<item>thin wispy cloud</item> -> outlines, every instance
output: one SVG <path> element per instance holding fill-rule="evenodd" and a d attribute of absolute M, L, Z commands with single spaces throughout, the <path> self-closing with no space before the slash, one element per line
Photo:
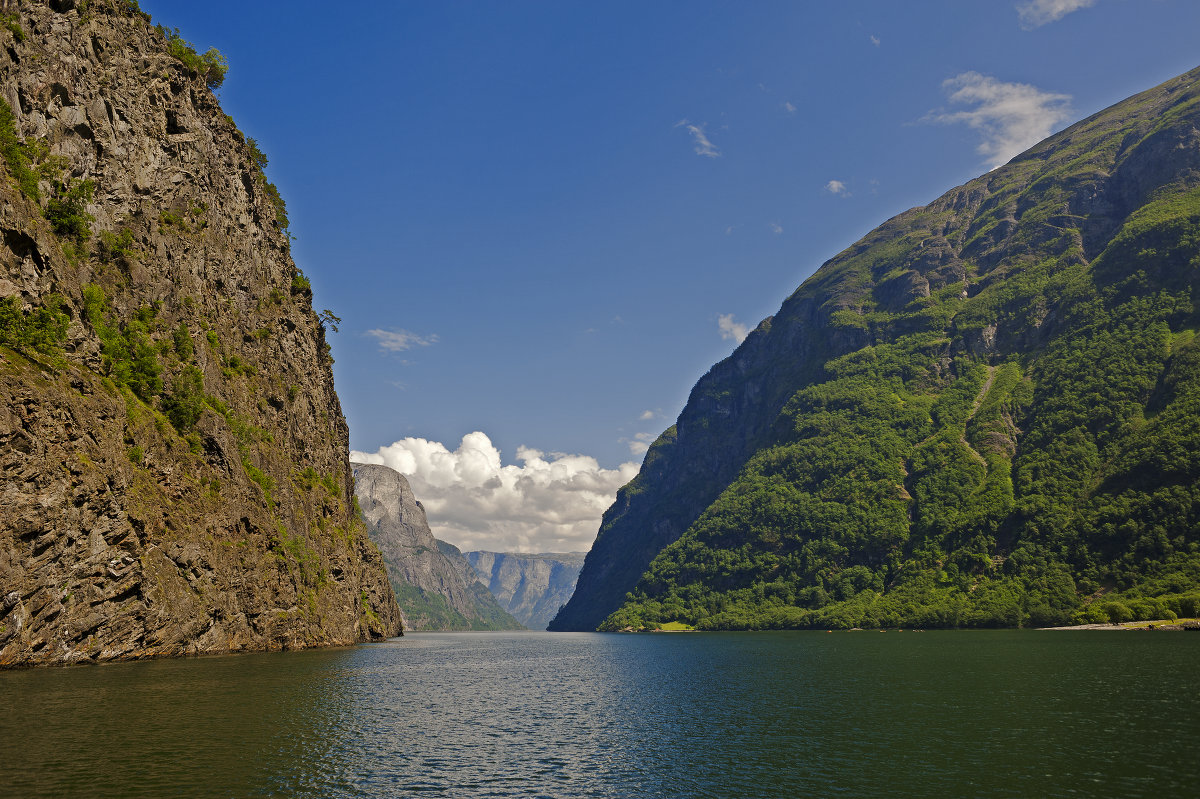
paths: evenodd
<path fill-rule="evenodd" d="M 870 35 L 869 40 L 873 46 L 878 47 L 882 44 L 880 38 L 874 35 Z"/>
<path fill-rule="evenodd" d="M 643 411 L 639 418 L 640 421 L 648 421 L 656 418 L 659 415 L 656 412 L 648 409 L 648 410 Z"/>
<path fill-rule="evenodd" d="M 849 197 L 850 193 L 848 187 L 843 181 L 832 179 L 824 185 L 824 190 L 833 195 L 843 197 Z"/>
<path fill-rule="evenodd" d="M 520 446 L 516 453 L 517 464 L 503 465 L 500 452 L 485 433 L 478 431 L 466 434 L 453 452 L 439 442 L 409 437 L 370 453 L 354 451 L 349 455 L 354 462 L 386 465 L 405 475 L 426 510 L 434 535 L 467 550 L 482 549 L 491 551 L 556 552 L 587 550 L 594 539 L 603 513 L 613 501 L 617 490 L 639 471 L 635 462 L 622 463 L 617 469 L 603 469 L 592 456 L 545 452 Z"/>
<path fill-rule="evenodd" d="M 782 109 L 789 115 L 795 115 L 797 112 L 797 107 L 789 101 L 785 101 L 782 105 Z"/>
<path fill-rule="evenodd" d="M 1058 20 L 1074 11 L 1093 6 L 1096 0 L 1030 0 L 1026 2 L 1018 3 L 1016 7 L 1021 27 L 1030 30 Z"/>
<path fill-rule="evenodd" d="M 394 330 L 378 329 L 367 330 L 366 335 L 376 338 L 382 351 L 391 353 L 407 351 L 419 347 L 426 347 L 438 342 L 437 333 L 423 336 L 407 330 L 399 329 Z"/>
<path fill-rule="evenodd" d="M 974 106 L 972 110 L 952 112 L 934 112 L 926 116 L 924 121 L 942 124 L 965 124 L 979 133 L 982 139 L 976 150 L 985 156 L 993 169 L 1004 164 L 1017 155 L 1051 134 L 1058 124 L 1071 118 L 1070 95 L 1046 92 L 1028 84 L 1004 82 L 971 70 L 942 82 L 942 87 L 951 103 Z"/>
<path fill-rule="evenodd" d="M 768 224 L 768 228 L 773 234 L 778 235 L 783 233 L 783 228 L 776 222 L 771 222 Z"/>
<path fill-rule="evenodd" d="M 749 330 L 748 326 L 734 320 L 733 314 L 722 314 L 718 316 L 718 329 L 722 339 L 731 340 L 736 340 L 739 344 L 745 340 L 748 334 Z"/>
<path fill-rule="evenodd" d="M 676 123 L 675 127 L 682 127 L 692 136 L 695 153 L 701 156 L 715 158 L 721 155 L 720 149 L 708 139 L 705 130 L 705 122 L 698 125 L 690 123 L 686 118 Z"/>

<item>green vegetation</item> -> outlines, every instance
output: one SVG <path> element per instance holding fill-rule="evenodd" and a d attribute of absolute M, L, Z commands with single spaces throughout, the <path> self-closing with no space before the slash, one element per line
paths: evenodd
<path fill-rule="evenodd" d="M 857 342 L 841 351 L 816 344 L 799 364 L 784 344 L 773 367 L 790 378 L 777 403 L 778 416 L 760 429 L 730 480 L 710 500 L 698 478 L 677 481 L 666 496 L 650 478 L 676 446 L 673 435 L 651 450 L 641 476 L 622 492 L 604 524 L 598 546 L 644 496 L 661 517 L 690 501 L 703 509 L 656 558 L 601 629 L 659 629 L 680 624 L 702 629 L 1043 626 L 1193 616 L 1200 605 L 1200 311 L 1193 301 L 1200 261 L 1200 192 L 1173 183 L 1160 189 L 1083 257 L 1086 217 L 1065 215 L 1068 182 L 1112 174 L 1117 142 L 1139 139 L 1124 123 L 1101 119 L 1073 136 L 1071 144 L 1043 159 L 1020 160 L 989 175 L 978 213 L 950 217 L 938 204 L 894 219 L 813 275 L 772 321 L 773 332 L 811 317 L 792 309 L 806 302 L 825 303 L 825 328 L 806 336 Z M 730 453 L 734 435 L 711 408 L 735 402 L 742 385 L 772 367 L 759 364 L 748 375 L 715 369 L 698 386 L 680 424 Z M 929 243 L 962 251 L 962 276 L 939 274 Z M 895 289 L 927 281 L 929 296 L 898 293 Z"/>
<path fill-rule="evenodd" d="M 152 306 L 142 307 L 128 322 L 119 323 L 111 311 L 108 300 L 101 287 L 90 283 L 83 292 L 85 318 L 101 339 L 101 352 L 105 373 L 118 384 L 128 386 L 143 402 L 150 403 L 163 389 L 162 368 L 150 338 L 150 326 L 157 312 Z"/>
<path fill-rule="evenodd" d="M 413 626 L 412 629 L 446 631 L 483 631 L 512 629 L 512 623 L 499 618 L 477 619 L 468 619 L 449 605 L 445 597 L 433 592 L 427 592 L 408 583 L 393 580 L 392 585 L 397 601 L 405 616 Z"/>
<path fill-rule="evenodd" d="M 203 79 L 210 90 L 216 90 L 222 85 L 228 70 L 228 62 L 225 56 L 213 47 L 199 55 L 192 44 L 182 38 L 178 29 L 168 29 L 158 25 L 158 32 L 165 38 L 169 54 L 178 60 L 193 73 Z"/>
<path fill-rule="evenodd" d="M 39 198 L 38 182 L 39 176 L 33 167 L 32 159 L 28 148 L 17 132 L 15 124 L 15 117 L 11 108 L 6 101 L 0 98 L 0 152 L 10 173 L 17 182 L 23 194 L 35 201 Z"/>
<path fill-rule="evenodd" d="M 95 183 L 90 180 L 55 181 L 53 194 L 48 201 L 44 214 L 57 235 L 68 237 L 78 244 L 85 243 L 91 236 L 90 224 L 95 220 L 86 210 L 86 206 L 93 198 Z"/>
<path fill-rule="evenodd" d="M 27 312 L 23 310 L 21 300 L 16 297 L 0 298 L 0 343 L 25 354 L 53 355 L 59 352 L 65 339 L 70 318 L 63 311 L 63 298 L 56 293 L 43 298 L 42 304 Z"/>
<path fill-rule="evenodd" d="M 126 228 L 121 230 L 119 234 L 108 231 L 100 231 L 96 251 L 96 257 L 103 263 L 116 263 L 127 270 L 135 264 L 140 257 L 140 251 L 136 248 L 134 236 L 130 230 Z"/>
<path fill-rule="evenodd" d="M 25 38 L 25 33 L 20 23 L 18 15 L 13 13 L 0 16 L 0 22 L 12 35 L 14 39 L 18 44 L 23 42 Z"/>
<path fill-rule="evenodd" d="M 256 168 L 255 175 L 258 186 L 263 190 L 274 210 L 277 224 L 280 230 L 287 234 L 289 230 L 289 220 L 287 215 L 286 204 L 276 186 L 266 179 L 265 171 L 268 164 L 268 158 L 259 147 L 253 138 L 247 137 L 246 142 L 253 162 Z M 296 287 L 294 279 L 293 284 L 293 291 Z"/>

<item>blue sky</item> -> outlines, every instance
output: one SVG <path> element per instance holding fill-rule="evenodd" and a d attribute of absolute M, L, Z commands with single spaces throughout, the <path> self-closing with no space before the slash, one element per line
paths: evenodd
<path fill-rule="evenodd" d="M 498 549 L 587 549 L 603 506 L 640 460 L 645 441 L 672 423 L 696 380 L 821 264 L 884 220 L 983 173 L 1033 134 L 1050 132 L 1199 64 L 1200 4 L 1183 0 L 1049 0 L 1025 2 L 400 2 L 341 7 L 302 0 L 287 4 L 141 0 L 156 22 L 176 27 L 201 50 L 215 45 L 231 62 L 221 104 L 270 157 L 268 173 L 289 204 L 296 261 L 313 281 L 316 308 L 330 308 L 344 320 L 332 339 L 336 379 L 355 449 L 407 468 L 441 535 L 465 546 Z M 510 484 L 476 507 L 465 498 L 498 475 Z"/>

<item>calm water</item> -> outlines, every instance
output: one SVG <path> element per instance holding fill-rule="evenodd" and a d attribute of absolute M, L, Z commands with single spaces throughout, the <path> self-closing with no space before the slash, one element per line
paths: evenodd
<path fill-rule="evenodd" d="M 292 796 L 790 797 L 797 796 L 1200 797 L 1200 701 L 1197 690 L 1200 635 L 1183 633 L 949 632 L 714 634 L 638 636 L 533 633 L 419 634 L 378 645 L 331 651 L 237 656 L 0 673 L 0 794 L 8 796 Z"/>

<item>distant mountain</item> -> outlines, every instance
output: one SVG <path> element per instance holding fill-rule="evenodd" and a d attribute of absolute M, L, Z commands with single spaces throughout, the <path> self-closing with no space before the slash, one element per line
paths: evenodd
<path fill-rule="evenodd" d="M 466 559 L 505 609 L 530 630 L 544 630 L 562 605 L 568 601 L 574 589 L 586 553 L 555 553 L 533 554 L 473 551 L 465 553 Z"/>
<path fill-rule="evenodd" d="M 385 466 L 354 463 L 355 490 L 371 538 L 380 549 L 396 597 L 410 630 L 486 630 L 521 629 L 521 625 L 500 606 L 456 548 L 435 539 L 428 525 L 424 509 L 416 499 L 404 476 Z"/>
<path fill-rule="evenodd" d="M 572 598 L 550 629 L 633 629 L 678 622 L 704 628 L 903 626 L 1013 626 L 1196 613 L 1200 608 L 1200 143 L 1200 70 L 1195 70 L 1081 121 L 982 177 L 888 221 L 820 268 L 728 357 L 699 380 L 678 420 L 649 449 L 641 470 L 606 513 Z"/>

